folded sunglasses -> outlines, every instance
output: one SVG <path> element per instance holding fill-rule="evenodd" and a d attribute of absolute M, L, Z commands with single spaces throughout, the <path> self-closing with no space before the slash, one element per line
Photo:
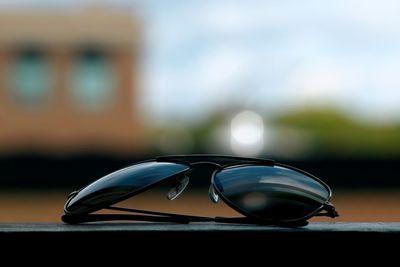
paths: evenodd
<path fill-rule="evenodd" d="M 63 222 L 73 224 L 100 221 L 116 221 L 125 220 L 184 223 L 208 221 L 227 223 L 264 224 L 288 226 L 303 226 L 308 224 L 307 220 L 314 216 L 328 216 L 332 218 L 337 217 L 338 213 L 330 202 L 332 192 L 328 185 L 314 176 L 302 170 L 266 159 L 237 157 L 217 155 L 179 155 L 177 156 L 163 156 L 150 160 L 139 162 L 109 174 L 70 194 L 64 208 Z M 216 204 L 220 199 L 244 217 L 206 217 L 123 208 L 112 206 L 117 203 L 163 183 L 170 184 L 171 188 L 166 195 L 168 199 L 173 200 L 183 192 L 191 178 L 210 178 L 209 197 Z M 99 214 L 93 213 L 101 209 L 114 210 L 125 212 L 120 214 Z"/>

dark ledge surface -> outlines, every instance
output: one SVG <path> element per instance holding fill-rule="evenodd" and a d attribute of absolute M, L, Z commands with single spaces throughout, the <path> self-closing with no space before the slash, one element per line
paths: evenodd
<path fill-rule="evenodd" d="M 79 234 L 92 233 L 100 234 L 105 233 L 130 233 L 134 234 L 147 233 L 166 233 L 170 232 L 179 233 L 188 233 L 192 234 L 201 233 L 229 233 L 233 235 L 236 233 L 245 233 L 252 234 L 256 233 L 273 234 L 294 234 L 298 233 L 309 234 L 315 233 L 322 234 L 339 233 L 344 234 L 357 233 L 365 235 L 374 234 L 389 234 L 400 235 L 400 222 L 392 223 L 358 223 L 334 222 L 332 223 L 311 223 L 305 227 L 293 228 L 272 226 L 229 224 L 207 223 L 175 224 L 173 223 L 98 223 L 71 225 L 60 223 L 0 223 L 0 235 L 11 234 L 30 234 L 39 233 L 56 235 L 66 233 L 75 233 Z"/>
<path fill-rule="evenodd" d="M 235 262 L 236 257 L 248 259 L 255 257 L 263 261 L 266 254 L 270 257 L 280 254 L 285 254 L 284 260 L 297 259 L 310 254 L 315 255 L 320 254 L 326 257 L 336 257 L 336 255 L 354 257 L 366 259 L 371 256 L 379 259 L 383 258 L 398 257 L 397 245 L 400 240 L 400 223 L 347 223 L 343 222 L 323 223 L 310 223 L 307 227 L 295 228 L 269 226 L 207 223 L 177 224 L 169 223 L 97 223 L 74 225 L 69 225 L 61 223 L 0 223 L 0 238 L 3 255 L 12 255 L 16 251 L 30 252 L 34 256 L 51 251 L 62 258 L 66 256 L 66 252 L 77 258 L 79 254 L 84 257 L 88 255 L 92 258 L 107 255 L 132 255 L 136 258 L 145 255 L 155 259 L 163 254 L 167 258 L 183 255 L 189 255 L 192 260 L 209 262 L 209 253 L 220 255 L 222 251 L 226 251 L 220 260 L 224 261 L 228 258 Z M 287 254 L 296 254 L 300 257 L 288 257 Z M 87 253 L 95 250 L 94 254 Z"/>

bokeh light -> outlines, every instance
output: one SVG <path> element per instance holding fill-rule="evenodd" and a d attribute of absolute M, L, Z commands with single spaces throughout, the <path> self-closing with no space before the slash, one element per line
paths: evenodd
<path fill-rule="evenodd" d="M 233 152 L 239 155 L 243 155 L 252 156 L 258 155 L 263 150 L 264 142 L 264 125 L 262 117 L 258 114 L 252 111 L 246 110 L 234 116 L 231 122 L 231 147 Z"/>

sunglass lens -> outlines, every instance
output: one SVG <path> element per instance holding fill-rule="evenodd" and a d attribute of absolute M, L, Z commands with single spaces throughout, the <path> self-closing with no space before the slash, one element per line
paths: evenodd
<path fill-rule="evenodd" d="M 244 165 L 246 166 L 237 166 L 224 169 L 216 173 L 213 179 L 214 186 L 225 202 L 240 212 L 248 216 L 262 220 L 283 222 L 299 220 L 311 214 L 321 207 L 330 197 L 330 193 L 328 188 L 318 181 L 304 174 L 284 167 L 273 166 Z"/>
<path fill-rule="evenodd" d="M 183 173 L 189 168 L 187 165 L 178 163 L 166 162 L 162 162 L 151 161 L 136 164 L 117 171 L 101 178 L 90 184 L 71 197 L 65 206 L 65 212 L 69 214 L 83 214 L 95 211 L 110 205 L 141 192 L 151 186 L 167 180 Z"/>

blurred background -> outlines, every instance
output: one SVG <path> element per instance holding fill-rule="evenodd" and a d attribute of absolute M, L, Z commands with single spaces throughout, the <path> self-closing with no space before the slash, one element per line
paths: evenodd
<path fill-rule="evenodd" d="M 306 170 L 327 182 L 333 189 L 333 201 L 342 216 L 335 221 L 400 221 L 400 125 L 400 2 L 392 0 L 341 0 L 332 2 L 287 0 L 283 1 L 179 0 L 94 1 L 2 0 L 0 4 L 0 222 L 14 222 L 59 221 L 67 194 L 103 176 L 134 162 L 168 154 L 211 153 L 270 158 Z M 210 181 L 206 178 L 191 182 L 189 192 L 173 202 L 167 200 L 163 191 L 154 190 L 127 201 L 128 207 L 221 216 L 235 213 L 221 203 L 215 206 L 208 198 L 207 189 Z"/>

